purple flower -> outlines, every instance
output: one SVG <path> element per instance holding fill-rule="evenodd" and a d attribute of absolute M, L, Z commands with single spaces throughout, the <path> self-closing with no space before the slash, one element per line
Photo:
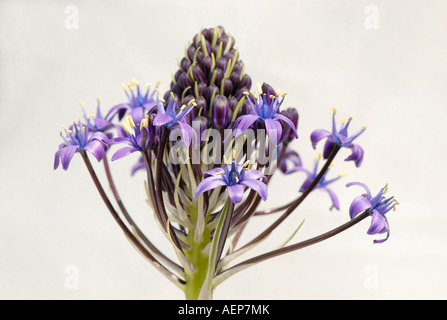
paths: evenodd
<path fill-rule="evenodd" d="M 235 123 L 235 127 L 238 135 L 242 134 L 247 129 L 258 121 L 264 123 L 267 134 L 274 144 L 278 144 L 281 138 L 283 130 L 283 126 L 288 126 L 289 129 L 292 129 L 294 137 L 298 138 L 295 125 L 291 120 L 279 112 L 279 109 L 284 100 L 285 95 L 283 93 L 281 101 L 279 98 L 279 90 L 276 95 L 264 93 L 258 83 L 258 91 L 259 95 L 257 95 L 252 91 L 243 93 L 248 96 L 250 95 L 255 99 L 247 99 L 251 109 L 250 114 L 240 116 Z"/>
<path fill-rule="evenodd" d="M 58 151 L 55 154 L 54 169 L 58 168 L 60 163 L 62 163 L 62 169 L 67 170 L 75 152 L 88 151 L 99 161 L 104 157 L 107 147 L 108 138 L 103 132 L 98 132 L 90 133 L 89 129 L 90 123 L 90 119 L 87 119 L 87 125 L 84 125 L 79 122 L 75 123 L 74 122 L 70 129 L 64 126 L 61 132 L 61 136 L 64 141 L 59 147 Z"/>
<path fill-rule="evenodd" d="M 244 186 L 248 187 L 256 191 L 261 197 L 265 201 L 267 198 L 268 193 L 266 184 L 258 179 L 267 179 L 262 173 L 255 169 L 247 169 L 248 161 L 243 165 L 239 165 L 235 163 L 234 151 L 233 153 L 233 160 L 231 164 L 225 164 L 224 169 L 220 168 L 214 168 L 205 173 L 206 178 L 198 185 L 194 196 L 197 197 L 204 192 L 218 187 L 219 186 L 227 186 L 229 198 L 235 204 L 242 202 L 244 191 Z"/>
<path fill-rule="evenodd" d="M 325 143 L 323 154 L 324 159 L 328 158 L 332 150 L 335 145 L 348 148 L 352 150 L 351 155 L 344 161 L 354 161 L 357 167 L 361 167 L 360 166 L 363 160 L 364 150 L 358 145 L 352 143 L 357 137 L 365 131 L 366 126 L 362 127 L 358 132 L 353 135 L 349 136 L 347 131 L 352 118 L 350 118 L 346 121 L 344 120 L 339 131 L 337 131 L 335 120 L 336 109 L 333 107 L 333 123 L 332 132 L 324 129 L 318 129 L 313 131 L 311 135 L 311 140 L 313 148 L 315 149 L 318 142 L 323 139 L 327 137 L 326 145 Z"/>
<path fill-rule="evenodd" d="M 129 114 L 126 119 L 122 125 L 124 130 L 119 131 L 120 136 L 111 140 L 111 144 L 123 143 L 127 143 L 130 147 L 123 147 L 114 153 L 112 157 L 112 161 L 119 159 L 128 155 L 134 152 L 139 151 L 143 152 L 147 151 L 153 139 L 152 134 L 153 130 L 150 127 L 149 116 L 147 116 L 141 120 L 139 125 L 137 127 L 134 122 L 132 118 Z"/>
<path fill-rule="evenodd" d="M 398 203 L 394 197 L 385 198 L 385 194 L 387 191 L 388 187 L 386 186 L 380 190 L 378 194 L 374 197 L 372 197 L 370 190 L 365 184 L 357 182 L 353 182 L 346 185 L 348 187 L 355 185 L 361 186 L 366 190 L 366 194 L 355 198 L 351 204 L 349 212 L 351 219 L 354 219 L 357 215 L 366 210 L 369 212 L 372 218 L 371 225 L 367 232 L 370 235 L 381 234 L 386 232 L 387 234 L 386 238 L 379 240 L 374 240 L 374 243 L 381 243 L 385 241 L 389 238 L 390 230 L 388 222 L 385 214 L 395 207 Z"/>
<path fill-rule="evenodd" d="M 111 119 L 117 114 L 120 121 L 128 111 L 135 123 L 139 123 L 144 118 L 146 114 L 154 108 L 157 104 L 155 98 L 155 94 L 156 90 L 150 92 L 150 88 L 151 84 L 146 84 L 147 91 L 143 94 L 140 89 L 140 85 L 136 79 L 132 78 L 130 84 L 126 85 L 122 83 L 122 86 L 128 99 L 128 102 L 119 104 L 111 108 L 106 117 L 107 119 Z M 158 88 L 158 82 L 156 86 Z"/>
<path fill-rule="evenodd" d="M 182 141 L 187 148 L 191 144 L 192 138 L 195 137 L 195 141 L 197 140 L 196 133 L 191 126 L 184 121 L 185 116 L 193 109 L 196 104 L 194 99 L 190 100 L 187 105 L 183 105 L 179 108 L 178 100 L 173 96 L 175 95 L 171 93 L 168 103 L 165 110 L 163 104 L 164 100 L 159 100 L 157 104 L 157 113 L 153 121 L 154 126 L 158 127 L 165 126 L 169 128 L 174 126 L 178 126 L 182 137 Z"/>
<path fill-rule="evenodd" d="M 112 118 L 110 115 L 103 116 L 100 106 L 100 101 L 98 97 L 97 99 L 97 108 L 96 115 L 88 115 L 85 110 L 85 105 L 83 102 L 79 102 L 83 108 L 82 109 L 84 115 L 84 119 L 89 129 L 89 132 L 103 132 L 105 133 L 111 129 L 115 127 L 115 125 L 111 122 Z M 111 137 L 111 134 L 108 134 L 109 137 Z M 91 119 L 91 121 L 88 120 Z"/>
<path fill-rule="evenodd" d="M 330 197 L 332 202 L 332 206 L 338 210 L 340 210 L 339 200 L 335 193 L 330 189 L 329 190 L 328 186 L 338 180 L 347 174 L 340 174 L 335 178 L 326 181 L 326 176 L 328 171 L 326 171 L 316 186 L 314 190 L 319 189 L 328 193 Z M 304 182 L 300 188 L 300 192 L 304 192 L 314 180 L 315 180 L 319 173 L 318 166 L 319 166 L 319 162 L 321 158 L 321 154 L 315 157 L 313 170 L 310 171 L 302 167 L 295 167 L 288 171 L 288 173 L 294 172 L 296 171 L 300 171 L 304 172 L 307 176 L 307 178 Z"/>

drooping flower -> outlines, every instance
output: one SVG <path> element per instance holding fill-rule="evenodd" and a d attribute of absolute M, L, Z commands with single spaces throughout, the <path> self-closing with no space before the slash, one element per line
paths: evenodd
<path fill-rule="evenodd" d="M 72 159 L 75 153 L 83 151 L 88 151 L 99 161 L 104 157 L 108 144 L 109 138 L 102 132 L 98 132 L 90 133 L 89 125 L 90 119 L 88 117 L 86 126 L 79 122 L 74 122 L 70 128 L 63 126 L 61 132 L 61 136 L 64 142 L 59 145 L 59 149 L 55 154 L 54 169 L 58 168 L 60 163 L 62 163 L 62 169 L 67 170 Z"/>
<path fill-rule="evenodd" d="M 147 88 L 145 93 L 142 93 L 140 87 L 139 82 L 135 78 L 131 78 L 131 83 L 127 85 L 123 83 L 122 86 L 126 95 L 128 99 L 128 102 L 119 104 L 111 108 L 106 117 L 107 119 L 111 119 L 117 115 L 119 120 L 123 118 L 128 111 L 129 113 L 135 123 L 139 123 L 144 118 L 146 114 L 154 108 L 157 104 L 155 97 L 156 90 L 150 91 L 151 84 L 146 84 L 145 87 Z M 155 87 L 158 88 L 158 82 Z"/>
<path fill-rule="evenodd" d="M 386 238 L 379 240 L 374 240 L 374 243 L 381 243 L 385 241 L 389 238 L 390 230 L 387 218 L 386 217 L 386 213 L 395 208 L 398 203 L 396 199 L 392 196 L 388 198 L 384 196 L 388 189 L 388 186 L 383 187 L 376 196 L 372 197 L 370 190 L 365 184 L 358 182 L 352 182 L 345 185 L 348 187 L 355 185 L 360 186 L 366 190 L 366 194 L 355 198 L 351 204 L 349 212 L 351 219 L 354 219 L 357 215 L 366 210 L 370 213 L 372 219 L 370 227 L 367 232 L 370 235 L 381 234 L 387 232 Z"/>
<path fill-rule="evenodd" d="M 329 171 L 326 171 L 313 190 L 319 189 L 328 193 L 332 202 L 332 205 L 335 209 L 340 210 L 340 207 L 338 198 L 336 195 L 328 186 L 338 180 L 347 174 L 340 174 L 335 178 L 330 179 L 326 181 L 326 176 Z M 319 173 L 319 162 L 321 158 L 321 154 L 319 154 L 315 157 L 313 169 L 314 170 L 310 171 L 301 166 L 293 168 L 287 172 L 290 173 L 297 171 L 303 171 L 307 176 L 307 178 L 301 186 L 299 191 L 304 192 L 314 180 L 315 180 Z"/>
<path fill-rule="evenodd" d="M 147 116 L 140 121 L 139 125 L 135 125 L 131 116 L 129 114 L 122 125 L 123 129 L 120 133 L 120 137 L 114 138 L 111 142 L 112 144 L 125 143 L 131 146 L 127 147 L 123 147 L 116 151 L 112 157 L 112 161 L 119 159 L 137 151 L 146 152 L 148 149 L 153 139 L 153 129 L 150 125 L 149 116 Z"/>
<path fill-rule="evenodd" d="M 163 104 L 164 100 L 159 97 L 157 105 L 157 113 L 153 121 L 153 125 L 157 127 L 165 126 L 171 128 L 174 126 L 178 126 L 180 130 L 180 134 L 182 138 L 182 141 L 186 147 L 189 147 L 194 136 L 196 142 L 197 140 L 196 133 L 190 125 L 184 121 L 185 116 L 196 106 L 194 98 L 186 105 L 185 104 L 180 107 L 178 101 L 172 93 L 167 104 L 166 109 Z"/>
<path fill-rule="evenodd" d="M 363 160 L 364 152 L 362 148 L 358 145 L 352 142 L 366 130 L 366 126 L 363 127 L 358 131 L 354 134 L 350 136 L 348 134 L 348 128 L 352 119 L 344 120 L 341 126 L 339 131 L 337 131 L 336 123 L 335 120 L 336 110 L 337 109 L 333 108 L 333 121 L 332 132 L 324 129 L 317 129 L 312 132 L 311 136 L 311 140 L 313 148 L 315 149 L 318 142 L 325 138 L 327 138 L 323 153 L 323 158 L 326 159 L 328 158 L 335 145 L 348 148 L 352 150 L 351 155 L 344 160 L 347 161 L 354 161 L 357 167 L 361 167 L 360 166 Z"/>
<path fill-rule="evenodd" d="M 243 93 L 248 97 L 250 96 L 254 99 L 247 98 L 248 102 L 251 108 L 250 114 L 243 115 L 237 118 L 235 125 L 236 135 L 239 135 L 258 121 L 263 123 L 268 136 L 273 143 L 278 144 L 282 136 L 283 126 L 286 126 L 293 131 L 295 138 L 298 138 L 295 125 L 291 120 L 282 114 L 281 114 L 279 109 L 284 100 L 285 94 L 281 95 L 282 99 L 280 99 L 280 90 L 274 94 L 263 93 L 261 86 L 257 85 L 259 95 L 257 95 L 252 91 Z"/>
<path fill-rule="evenodd" d="M 259 171 L 255 169 L 248 169 L 247 166 L 249 163 L 248 161 L 242 165 L 236 164 L 235 159 L 235 152 L 233 152 L 233 160 L 231 164 L 225 163 L 224 168 L 215 168 L 210 170 L 205 173 L 206 178 L 197 186 L 195 193 L 195 197 L 197 197 L 204 192 L 218 187 L 219 186 L 227 186 L 228 194 L 231 201 L 236 204 L 240 203 L 243 198 L 245 186 L 250 188 L 256 191 L 264 201 L 267 199 L 268 193 L 266 184 L 258 179 L 266 179 L 266 177 Z"/>

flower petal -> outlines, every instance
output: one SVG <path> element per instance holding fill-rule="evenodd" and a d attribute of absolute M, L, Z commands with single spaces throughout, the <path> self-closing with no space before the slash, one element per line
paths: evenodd
<path fill-rule="evenodd" d="M 105 149 L 104 144 L 97 140 L 92 140 L 86 145 L 84 149 L 88 151 L 99 161 L 104 157 L 105 153 Z"/>
<path fill-rule="evenodd" d="M 245 170 L 244 168 L 244 179 L 248 179 L 250 180 L 252 179 L 257 180 L 261 178 L 266 179 L 267 179 L 265 175 L 264 175 L 259 171 L 255 169 L 251 169 Z"/>
<path fill-rule="evenodd" d="M 237 126 L 235 130 L 236 130 L 236 137 L 240 135 L 246 130 L 255 122 L 259 119 L 259 116 L 250 114 L 248 115 L 244 115 L 238 118 Z"/>
<path fill-rule="evenodd" d="M 316 149 L 316 146 L 319 141 L 331 135 L 331 132 L 328 131 L 323 129 L 316 129 L 311 133 L 311 137 L 310 137 L 313 148 Z"/>
<path fill-rule="evenodd" d="M 207 178 L 206 178 L 200 182 L 196 189 L 194 198 L 195 197 L 196 198 L 201 194 L 206 191 L 217 188 L 218 186 L 227 185 L 221 176 L 212 176 Z"/>
<path fill-rule="evenodd" d="M 239 184 L 234 184 L 236 185 L 230 186 L 228 188 L 228 194 L 230 198 L 231 201 L 236 204 L 240 203 L 242 201 L 244 193 L 244 189 L 243 185 Z"/>
<path fill-rule="evenodd" d="M 154 117 L 153 124 L 158 127 L 170 123 L 173 119 L 173 118 L 167 115 L 160 113 L 159 113 Z"/>
<path fill-rule="evenodd" d="M 329 195 L 331 199 L 333 207 L 338 210 L 340 210 L 340 207 L 338 198 L 334 192 L 330 189 L 326 187 L 323 187 L 322 190 L 326 191 Z"/>
<path fill-rule="evenodd" d="M 352 151 L 351 155 L 347 158 L 346 157 L 345 161 L 354 161 L 356 166 L 356 167 L 360 167 L 362 163 L 364 154 L 364 151 L 359 145 L 355 144 L 350 144 L 352 145 L 348 145 L 347 148 L 350 148 Z"/>
<path fill-rule="evenodd" d="M 240 182 L 240 183 L 256 191 L 261 197 L 264 201 L 266 201 L 268 196 L 268 189 L 266 184 L 261 181 L 252 179 L 246 179 Z"/>
<path fill-rule="evenodd" d="M 282 127 L 281 122 L 273 119 L 265 119 L 264 121 L 267 134 L 270 140 L 276 145 L 278 144 L 282 134 Z"/>
<path fill-rule="evenodd" d="M 372 216 L 371 225 L 367 232 L 370 235 L 372 235 L 386 232 L 387 226 L 387 221 L 386 217 L 376 210 L 373 210 L 371 216 Z"/>
<path fill-rule="evenodd" d="M 117 160 L 126 156 L 134 152 L 138 151 L 140 150 L 134 147 L 124 147 L 115 152 L 111 159 L 113 161 Z"/>
<path fill-rule="evenodd" d="M 366 184 L 358 182 L 353 182 L 346 184 L 346 187 L 350 187 L 354 185 L 360 186 L 360 187 L 364 188 L 367 193 L 367 199 L 369 200 L 373 199 L 372 198 L 370 190 Z"/>
<path fill-rule="evenodd" d="M 357 196 L 353 201 L 350 206 L 349 212 L 351 220 L 355 218 L 358 214 L 368 209 L 371 209 L 372 207 L 371 203 L 368 199 L 363 196 Z"/>
<path fill-rule="evenodd" d="M 291 129 L 292 129 L 294 133 L 296 138 L 298 138 L 298 134 L 296 130 L 296 128 L 293 122 L 288 118 L 281 114 L 276 114 L 274 118 L 274 119 L 278 119 L 287 123 L 290 128 Z"/>

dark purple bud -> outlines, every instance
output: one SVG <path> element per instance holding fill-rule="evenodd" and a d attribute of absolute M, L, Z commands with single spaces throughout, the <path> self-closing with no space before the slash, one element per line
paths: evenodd
<path fill-rule="evenodd" d="M 187 56 L 191 62 L 192 61 L 194 60 L 194 57 L 196 49 L 193 45 L 192 45 L 188 47 L 187 52 Z"/>
<path fill-rule="evenodd" d="M 199 65 L 203 72 L 205 76 L 208 76 L 211 70 L 212 66 L 212 58 L 209 56 L 207 56 L 200 60 Z"/>
<path fill-rule="evenodd" d="M 233 96 L 228 99 L 229 103 L 229 106 L 231 110 L 234 110 L 236 107 L 239 101 L 236 97 Z"/>
<path fill-rule="evenodd" d="M 198 66 L 194 66 L 190 69 L 192 70 L 192 74 L 195 80 L 196 81 L 200 83 L 205 82 L 206 82 L 206 78 L 202 70 Z"/>
<path fill-rule="evenodd" d="M 217 95 L 214 99 L 212 108 L 213 117 L 213 121 L 214 125 L 218 128 L 222 128 L 228 125 L 228 124 L 231 120 L 232 113 L 230 108 L 229 107 L 229 103 L 226 97 L 221 95 Z"/>
<path fill-rule="evenodd" d="M 238 89 L 244 87 L 250 89 L 252 85 L 252 81 L 250 77 L 246 73 L 241 79 L 238 85 Z"/>
<path fill-rule="evenodd" d="M 191 64 L 191 61 L 188 59 L 184 57 L 181 61 L 180 64 L 181 69 L 185 72 L 187 72 Z"/>
<path fill-rule="evenodd" d="M 261 87 L 263 92 L 263 93 L 267 94 L 267 96 L 273 95 L 276 96 L 276 93 L 272 86 L 271 86 L 268 84 L 264 82 Z"/>
<path fill-rule="evenodd" d="M 232 93 L 233 87 L 233 85 L 230 79 L 227 78 L 223 80 L 223 95 L 228 96 Z"/>
<path fill-rule="evenodd" d="M 218 95 L 220 90 L 219 89 L 216 85 L 209 85 L 207 89 L 204 97 L 205 97 L 208 103 L 208 105 L 210 105 L 212 97 Z"/>
<path fill-rule="evenodd" d="M 244 96 L 244 92 L 248 92 L 250 89 L 246 87 L 242 87 L 242 88 L 237 89 L 234 94 L 234 98 L 235 96 L 238 100 L 240 99 Z"/>
<path fill-rule="evenodd" d="M 208 129 L 208 121 L 206 117 L 202 116 L 197 116 L 192 123 L 192 126 L 198 135 L 199 138 L 199 140 L 202 135 L 203 132 Z"/>
<path fill-rule="evenodd" d="M 221 59 L 220 57 L 220 59 L 216 61 L 216 67 L 222 69 L 224 71 L 225 71 L 228 63 L 228 60 L 222 57 Z"/>
<path fill-rule="evenodd" d="M 294 125 L 296 130 L 298 125 L 299 115 L 296 109 L 294 108 L 289 108 L 287 109 L 282 111 L 281 114 L 292 121 Z M 288 143 L 296 138 L 294 131 L 287 125 L 285 125 L 283 130 L 280 141 L 282 141 L 286 143 Z"/>
<path fill-rule="evenodd" d="M 205 96 L 206 92 L 206 91 L 208 87 L 206 83 L 198 83 L 197 86 L 198 92 L 199 94 L 197 95 L 201 96 Z"/>
<path fill-rule="evenodd" d="M 214 77 L 214 83 L 215 85 L 220 86 L 220 84 L 224 75 L 224 74 L 223 70 L 219 68 L 215 68 L 215 69 L 209 76 L 209 80 L 210 84 L 212 80 Z"/>
<path fill-rule="evenodd" d="M 206 99 L 202 96 L 200 96 L 195 99 L 196 105 L 195 109 L 196 109 L 199 114 L 199 111 L 201 115 L 206 115 L 207 113 L 207 103 Z"/>
<path fill-rule="evenodd" d="M 194 85 L 193 84 L 193 82 L 190 77 L 186 72 L 182 72 L 184 73 L 180 74 L 178 79 L 177 82 L 179 84 L 183 91 L 186 87 Z"/>

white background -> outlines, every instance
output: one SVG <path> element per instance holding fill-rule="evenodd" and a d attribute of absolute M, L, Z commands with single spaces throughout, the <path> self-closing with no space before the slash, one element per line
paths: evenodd
<path fill-rule="evenodd" d="M 317 191 L 256 252 L 272 249 L 283 242 L 304 218 L 305 223 L 293 241 L 299 241 L 326 231 L 348 221 L 349 202 L 362 191 L 357 188 L 344 189 L 344 183 L 357 180 L 367 183 L 375 194 L 387 181 L 391 192 L 401 203 L 397 211 L 388 213 L 391 230 L 390 241 L 380 245 L 371 243 L 376 237 L 365 234 L 370 222 L 365 221 L 331 240 L 250 268 L 231 278 L 215 290 L 215 299 L 447 299 L 446 254 L 445 165 L 447 155 L 445 137 L 447 85 L 447 2 L 430 0 L 408 1 L 361 0 L 341 1 L 102 1 L 4 1 L 0 6 L 0 299 L 182 299 L 184 295 L 135 252 L 103 205 L 79 157 L 75 157 L 68 171 L 52 171 L 54 154 L 60 141 L 59 130 L 81 115 L 78 100 L 85 101 L 89 112 L 95 112 L 96 98 L 100 96 L 104 109 L 126 100 L 120 84 L 135 76 L 141 83 L 162 81 L 162 91 L 166 90 L 187 42 L 203 27 L 221 25 L 234 36 L 247 72 L 255 83 L 264 81 L 289 92 L 286 105 L 296 107 L 300 112 L 299 139 L 293 145 L 301 154 L 306 165 L 311 165 L 314 153 L 309 142 L 309 133 L 315 128 L 331 128 L 331 107 L 337 107 L 340 118 L 353 116 L 352 130 L 368 124 L 368 129 L 357 141 L 366 151 L 363 165 L 359 170 L 351 163 L 343 163 L 343 151 L 330 175 L 348 171 L 349 176 L 333 186 L 343 204 L 340 212 L 328 211 L 330 204 L 327 194 Z M 129 178 L 129 167 L 137 157 L 113 163 L 114 174 L 126 204 L 157 244 L 171 255 L 170 246 L 160 237 L 151 212 L 144 203 L 143 175 Z M 266 208 L 281 204 L 295 196 L 304 177 L 297 173 L 287 177 L 278 174 L 273 181 Z M 72 4 L 78 9 L 79 29 L 67 29 L 65 9 Z M 378 9 L 378 29 L 369 29 L 364 24 L 372 16 L 364 10 L 371 5 Z M 79 287 L 73 290 L 66 287 L 72 265 L 78 272 Z M 246 235 L 255 235 L 269 219 L 258 219 Z"/>

